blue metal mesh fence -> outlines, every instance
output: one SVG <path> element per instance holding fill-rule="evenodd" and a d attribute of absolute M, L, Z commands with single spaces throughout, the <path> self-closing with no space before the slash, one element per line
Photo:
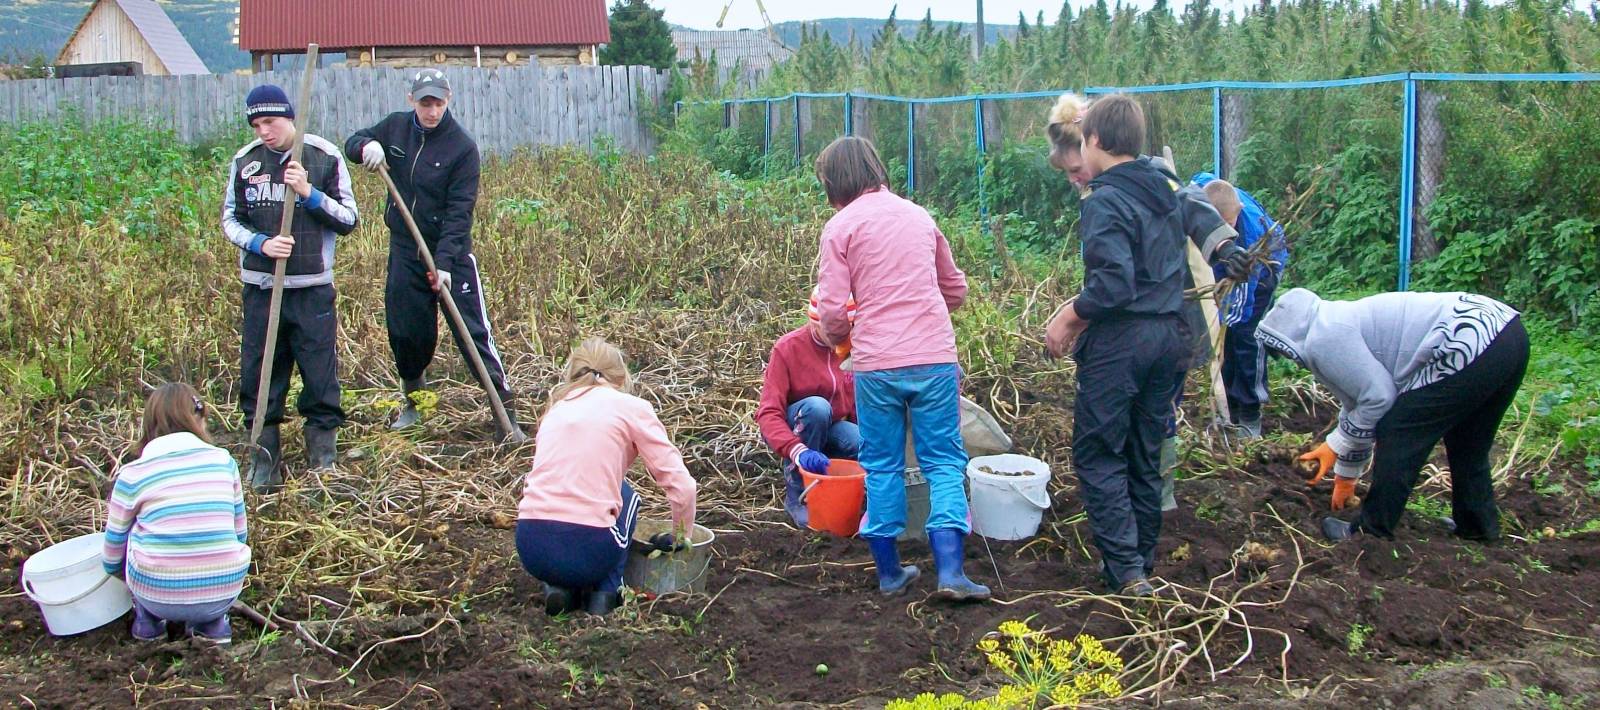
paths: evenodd
<path fill-rule="evenodd" d="M 1376 277 L 1406 290 L 1413 280 L 1413 262 L 1429 260 L 1418 272 L 1423 284 L 1478 279 L 1490 287 L 1505 271 L 1461 257 L 1433 260 L 1442 242 L 1455 239 L 1482 240 L 1483 248 L 1470 254 L 1502 255 L 1522 269 L 1549 269 L 1548 289 L 1521 295 L 1523 303 L 1555 299 L 1600 313 L 1600 286 L 1561 277 L 1576 258 L 1597 261 L 1577 273 L 1600 272 L 1600 249 L 1589 248 L 1600 225 L 1600 164 L 1587 148 L 1600 126 L 1600 74 L 1403 74 L 1311 82 L 1220 82 L 1082 90 L 1090 97 L 1118 92 L 1135 94 L 1146 112 L 1148 151 L 1171 147 L 1181 176 L 1211 170 L 1252 191 L 1271 211 L 1300 220 L 1294 239 L 1325 241 L 1316 249 L 1325 280 L 1357 286 Z M 722 144 L 759 153 L 762 172 L 780 165 L 808 165 L 828 142 L 843 134 L 872 138 L 889 169 L 892 188 L 935 207 L 976 206 L 979 219 L 1018 215 L 1035 228 L 1022 239 L 1052 240 L 1073 217 L 1069 184 L 1047 165 L 1045 124 L 1058 91 L 915 98 L 862 94 L 805 94 L 724 102 Z M 1553 194 L 1577 208 L 1574 215 L 1543 214 L 1538 206 Z M 1549 239 L 1523 255 L 1518 230 L 1548 232 Z M 1356 243 L 1349 235 L 1393 235 Z"/>

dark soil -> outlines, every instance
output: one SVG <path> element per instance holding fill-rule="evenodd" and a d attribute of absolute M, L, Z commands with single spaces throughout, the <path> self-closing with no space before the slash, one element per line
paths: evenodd
<path fill-rule="evenodd" d="M 43 707 L 115 707 L 175 700 L 218 707 L 270 706 L 299 699 L 364 706 L 699 708 L 841 703 L 867 708 L 924 691 L 984 692 L 995 684 L 972 645 L 1003 620 L 1032 618 L 1034 626 L 1110 637 L 1130 631 L 1104 602 L 1071 603 L 1056 590 L 1099 591 L 1097 565 L 1065 465 L 1057 465 L 1055 504 L 1038 539 L 1011 543 L 969 538 L 966 570 L 1005 603 L 954 606 L 923 599 L 934 586 L 926 545 L 904 544 L 901 552 L 925 574 L 907 598 L 879 597 L 865 544 L 792 529 L 771 509 L 753 523 L 710 518 L 719 535 L 706 595 L 639 599 L 608 618 L 547 618 L 539 606 L 539 586 L 518 567 L 509 532 L 482 523 L 457 523 L 448 534 L 448 548 L 499 554 L 471 579 L 416 574 L 464 601 L 450 613 L 399 614 L 381 626 L 316 625 L 347 658 L 338 661 L 302 647 L 290 634 L 264 643 L 250 621 L 234 617 L 236 644 L 224 651 L 185 640 L 146 645 L 130 640 L 126 620 L 75 638 L 49 637 L 33 604 L 16 591 L 22 550 L 0 574 L 0 613 L 7 623 L 0 641 L 0 704 Z M 1600 533 L 1576 531 L 1600 513 L 1592 497 L 1545 497 L 1517 478 L 1499 498 L 1511 537 L 1492 545 L 1456 540 L 1438 523 L 1410 513 L 1395 541 L 1362 539 L 1328 547 L 1315 541 L 1318 520 L 1326 513 L 1327 489 L 1309 490 L 1284 451 L 1263 450 L 1240 471 L 1204 474 L 1179 482 L 1180 510 L 1168 515 L 1157 574 L 1173 583 L 1225 595 L 1261 580 L 1240 600 L 1255 634 L 1219 633 L 1209 649 L 1221 666 L 1254 645 L 1242 666 L 1216 679 L 1196 666 L 1162 700 L 1184 707 L 1368 704 L 1378 707 L 1502 707 L 1525 701 L 1537 690 L 1575 707 L 1600 703 L 1595 640 L 1600 634 Z M 1301 411 L 1270 424 L 1305 434 L 1321 430 L 1325 420 Z M 374 649 L 348 679 L 340 675 L 375 639 L 420 636 Z M 1556 466 L 1549 476 L 1577 491 L 1581 467 Z M 340 604 L 349 597 L 332 588 L 318 593 Z M 303 619 L 310 609 L 286 608 L 279 611 Z"/>

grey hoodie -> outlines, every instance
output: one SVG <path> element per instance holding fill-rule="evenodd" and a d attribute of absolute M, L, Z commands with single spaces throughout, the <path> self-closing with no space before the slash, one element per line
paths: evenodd
<path fill-rule="evenodd" d="M 1519 312 L 1491 298 L 1467 293 L 1386 293 L 1354 301 L 1325 301 L 1309 290 L 1296 288 L 1280 296 L 1257 328 L 1257 339 L 1266 347 L 1281 352 L 1312 372 L 1319 382 L 1330 389 L 1341 404 L 1338 426 L 1326 439 L 1337 455 L 1336 474 L 1348 478 L 1359 478 L 1372 454 L 1376 427 L 1401 394 L 1429 385 L 1464 369 L 1484 351 Z"/>

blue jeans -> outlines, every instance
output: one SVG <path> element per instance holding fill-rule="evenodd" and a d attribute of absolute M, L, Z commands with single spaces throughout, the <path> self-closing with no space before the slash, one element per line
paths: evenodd
<path fill-rule="evenodd" d="M 831 403 L 826 398 L 814 396 L 798 400 L 787 407 L 787 420 L 791 428 L 807 448 L 818 451 L 831 458 L 858 459 L 862 438 L 858 426 L 844 419 L 834 423 Z M 785 480 L 785 508 L 797 526 L 804 527 L 808 524 L 808 513 L 800 498 L 804 488 L 804 482 L 794 463 L 786 459 L 784 464 Z"/>
<path fill-rule="evenodd" d="M 622 508 L 614 525 L 606 528 L 547 520 L 518 520 L 515 539 L 519 559 L 528 573 L 544 583 L 580 592 L 594 590 L 613 593 L 622 587 L 628 547 L 638 515 L 640 497 L 625 480 L 621 488 Z"/>
<path fill-rule="evenodd" d="M 192 625 L 207 624 L 227 615 L 237 597 L 221 601 L 195 604 L 176 604 L 157 602 L 134 596 L 133 601 L 144 613 L 166 622 L 186 623 Z"/>
<path fill-rule="evenodd" d="M 860 533 L 861 537 L 897 537 L 906 527 L 905 468 L 905 447 L 908 413 L 917 458 L 929 488 L 931 510 L 926 526 L 927 530 L 948 529 L 968 533 L 968 503 L 965 490 L 966 454 L 960 431 L 959 366 L 954 363 L 912 366 L 887 370 L 857 372 L 855 376 L 858 418 L 862 434 L 860 463 L 866 471 L 867 521 Z"/>

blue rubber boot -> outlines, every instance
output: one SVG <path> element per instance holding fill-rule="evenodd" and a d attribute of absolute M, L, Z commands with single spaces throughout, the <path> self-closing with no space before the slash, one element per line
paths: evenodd
<path fill-rule="evenodd" d="M 975 583 L 966 577 L 963 570 L 964 556 L 964 535 L 957 529 L 932 529 L 927 532 L 938 576 L 938 587 L 934 597 L 950 601 L 984 601 L 990 599 L 991 593 L 988 587 Z"/>
<path fill-rule="evenodd" d="M 134 607 L 134 616 L 131 628 L 131 634 L 134 639 L 141 642 L 164 641 L 167 637 L 167 626 L 166 622 L 143 608 L 136 603 Z"/>
<path fill-rule="evenodd" d="M 920 570 L 914 565 L 901 566 L 896 539 L 889 537 L 865 537 L 868 543 L 875 561 L 880 593 L 886 596 L 894 596 L 904 593 L 909 587 L 910 583 L 920 576 Z"/>

